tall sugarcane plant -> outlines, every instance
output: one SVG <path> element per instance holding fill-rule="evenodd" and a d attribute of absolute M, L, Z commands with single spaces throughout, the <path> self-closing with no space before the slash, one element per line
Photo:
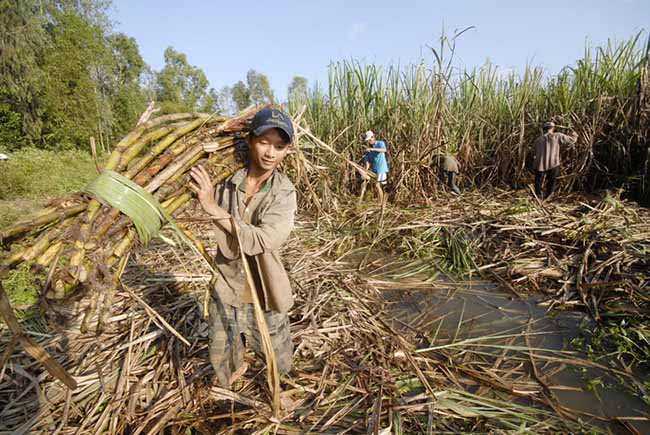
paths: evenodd
<path fill-rule="evenodd" d="M 571 129 L 579 134 L 577 146 L 563 149 L 563 189 L 589 189 L 614 185 L 627 186 L 650 204 L 647 139 L 650 128 L 650 40 L 644 44 L 641 32 L 627 41 L 586 48 L 583 58 L 551 78 L 542 68 L 528 65 L 520 72 L 501 70 L 489 62 L 479 68 L 465 70 L 456 68 L 452 61 L 460 32 L 452 36 L 443 35 L 438 46 L 419 62 L 413 65 L 380 67 L 352 60 L 330 64 L 327 87 L 313 89 L 306 98 L 305 122 L 315 134 L 355 162 L 363 156 L 362 132 L 370 129 L 387 141 L 391 178 L 397 198 L 407 200 L 421 192 L 427 196 L 437 183 L 430 183 L 430 165 L 441 153 L 455 153 L 461 162 L 463 183 L 467 185 L 507 185 L 520 186 L 531 181 L 532 143 L 540 133 L 543 121 L 552 120 L 564 131 Z M 347 189 L 354 174 L 349 167 L 316 150 L 313 154 L 329 167 L 335 179 L 344 181 L 334 185 L 334 189 Z"/>

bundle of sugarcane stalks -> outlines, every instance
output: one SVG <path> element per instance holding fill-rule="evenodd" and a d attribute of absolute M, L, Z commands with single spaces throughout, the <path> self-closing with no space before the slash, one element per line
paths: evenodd
<path fill-rule="evenodd" d="M 44 278 L 41 301 L 49 321 L 69 331 L 76 328 L 82 334 L 90 332 L 100 335 L 104 329 L 114 301 L 114 295 L 129 252 L 136 241 L 136 232 L 131 220 L 118 210 L 86 195 L 78 194 L 55 202 L 40 212 L 0 232 L 0 243 L 8 251 L 0 260 L 0 278 L 4 278 L 11 269 L 26 261 L 33 265 L 35 273 L 43 272 Z M 233 117 L 214 116 L 194 113 L 165 115 L 140 124 L 117 144 L 104 165 L 104 170 L 117 172 L 142 187 L 159 201 L 166 212 L 172 215 L 177 214 L 187 206 L 192 196 L 188 188 L 188 169 L 201 161 L 211 174 L 216 184 L 243 165 L 241 156 L 235 151 L 256 108 L 250 108 Z M 70 388 L 75 388 L 77 383 L 68 373 L 24 332 L 16 320 L 5 293 L 0 285 L 0 311 L 16 340 L 29 353 Z"/>

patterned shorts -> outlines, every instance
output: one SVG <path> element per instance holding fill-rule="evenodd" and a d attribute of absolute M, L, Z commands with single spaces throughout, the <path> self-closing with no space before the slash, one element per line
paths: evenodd
<path fill-rule="evenodd" d="M 211 363 L 221 386 L 230 386 L 230 376 L 244 363 L 245 344 L 251 346 L 255 353 L 264 360 L 261 334 L 257 326 L 253 304 L 243 304 L 239 307 L 234 307 L 223 303 L 218 299 L 210 298 L 209 315 L 209 353 Z M 286 373 L 292 368 L 293 346 L 290 335 L 288 314 L 271 311 L 266 311 L 265 316 L 278 366 L 278 371 L 282 374 Z"/>

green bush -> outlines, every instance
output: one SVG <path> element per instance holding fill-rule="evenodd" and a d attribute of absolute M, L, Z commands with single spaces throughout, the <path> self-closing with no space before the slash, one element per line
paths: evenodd
<path fill-rule="evenodd" d="M 22 124 L 22 118 L 20 114 L 13 111 L 6 103 L 0 103 L 0 147 L 10 150 L 17 149 L 23 145 L 22 132 L 21 128 Z"/>
<path fill-rule="evenodd" d="M 76 150 L 56 151 L 41 150 L 32 148 L 26 148 L 11 154 L 10 159 L 6 161 L 0 162 L 0 200 L 29 199 L 41 199 L 61 196 L 79 190 L 98 174 L 91 156 L 84 152 Z"/>

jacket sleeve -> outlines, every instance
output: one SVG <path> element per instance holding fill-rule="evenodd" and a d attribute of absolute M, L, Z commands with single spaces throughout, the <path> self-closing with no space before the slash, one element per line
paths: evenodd
<path fill-rule="evenodd" d="M 576 143 L 576 138 L 573 137 L 562 133 L 558 133 L 560 134 L 558 135 L 560 144 L 564 146 Z"/>
<path fill-rule="evenodd" d="M 288 238 L 294 226 L 294 217 L 297 207 L 296 193 L 294 189 L 279 193 L 271 202 L 258 225 L 247 224 L 242 221 L 238 221 L 240 235 L 243 252 L 248 255 L 256 255 L 273 251 L 278 250 Z"/>

